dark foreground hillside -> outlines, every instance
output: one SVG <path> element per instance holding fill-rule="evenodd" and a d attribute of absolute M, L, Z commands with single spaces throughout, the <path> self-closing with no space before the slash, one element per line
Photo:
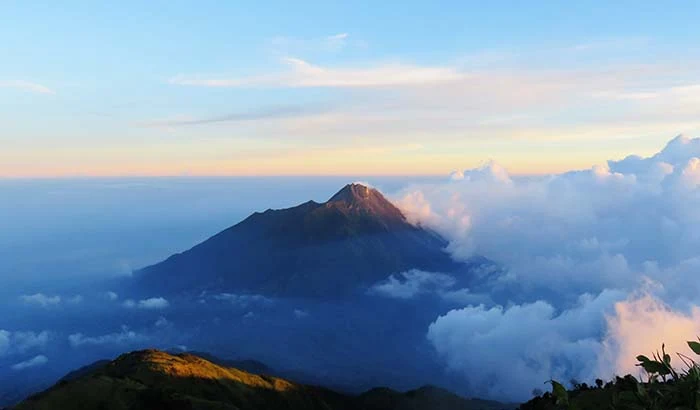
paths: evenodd
<path fill-rule="evenodd" d="M 299 384 L 275 377 L 249 373 L 235 368 L 221 366 L 191 354 L 171 354 L 155 350 L 143 350 L 122 355 L 115 360 L 84 369 L 62 380 L 52 388 L 33 396 L 16 406 L 17 410 L 93 409 L 106 410 L 141 410 L 278 409 L 340 410 L 347 409 L 386 410 L 493 410 L 513 408 L 497 402 L 465 399 L 439 388 L 427 387 L 405 393 L 401 393 L 388 389 L 374 389 L 359 396 L 352 396 L 317 387 Z"/>

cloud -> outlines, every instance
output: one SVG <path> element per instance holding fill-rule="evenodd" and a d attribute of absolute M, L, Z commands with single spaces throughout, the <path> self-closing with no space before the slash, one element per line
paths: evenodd
<path fill-rule="evenodd" d="M 115 301 L 119 298 L 118 294 L 112 291 L 109 291 L 105 293 L 105 297 L 109 300 L 111 301 Z"/>
<path fill-rule="evenodd" d="M 323 113 L 330 110 L 327 104 L 323 106 L 305 105 L 274 105 L 244 112 L 238 112 L 210 118 L 178 118 L 174 119 L 156 120 L 138 124 L 146 127 L 169 127 L 178 126 L 199 125 L 217 123 L 250 121 L 280 119 L 297 117 Z"/>
<path fill-rule="evenodd" d="M 446 83 L 464 78 L 465 74 L 451 67 L 436 67 L 405 64 L 384 64 L 361 68 L 334 68 L 317 66 L 297 58 L 286 57 L 282 61 L 290 70 L 283 73 L 249 77 L 235 78 L 211 78 L 181 75 L 173 77 L 169 80 L 169 84 L 188 86 L 219 87 L 288 87 L 293 88 L 316 87 L 356 88 L 376 88 L 406 86 L 423 86 L 429 84 Z"/>
<path fill-rule="evenodd" d="M 527 290 L 548 289 L 574 297 L 582 291 L 598 292 L 606 288 L 635 288 L 643 274 L 691 297 L 679 280 L 670 284 L 663 270 L 678 268 L 696 257 L 700 239 L 695 233 L 700 226 L 700 198 L 697 194 L 695 182 L 700 140 L 680 137 L 670 142 L 661 152 L 648 158 L 631 157 L 586 170 L 539 177 L 513 177 L 495 162 L 463 172 L 461 179 L 438 184 L 417 185 L 398 195 L 396 202 L 412 222 L 431 227 L 450 240 L 448 249 L 456 259 L 464 260 L 475 255 L 485 256 L 506 268 L 498 280 L 504 283 L 519 283 Z M 661 270 L 650 269 L 655 263 Z"/>
<path fill-rule="evenodd" d="M 12 369 L 18 371 L 42 366 L 48 363 L 48 358 L 43 355 L 38 355 L 31 359 L 21 362 L 15 364 L 11 366 Z"/>
<path fill-rule="evenodd" d="M 0 88 L 13 88 L 36 93 L 45 94 L 56 94 L 53 90 L 43 85 L 36 83 L 26 81 L 18 80 L 14 80 L 10 81 L 0 81 Z"/>
<path fill-rule="evenodd" d="M 32 331 L 18 331 L 12 333 L 13 343 L 19 352 L 25 352 L 32 349 L 41 349 L 46 347 L 52 335 L 47 331 L 42 331 L 37 333 Z"/>
<path fill-rule="evenodd" d="M 692 306 L 689 312 L 676 311 L 652 294 L 646 293 L 615 304 L 615 314 L 607 317 L 607 334 L 605 340 L 606 353 L 604 363 L 612 364 L 612 371 L 618 374 L 639 374 L 639 368 L 635 366 L 637 355 L 642 354 L 649 356 L 654 352 L 660 351 L 662 344 L 666 344 L 666 351 L 674 355 L 676 361 L 675 353 L 692 354 L 687 345 L 687 341 L 696 340 L 700 333 L 700 306 Z M 675 366 L 683 366 L 678 361 Z"/>
<path fill-rule="evenodd" d="M 0 329 L 0 356 L 11 354 L 22 353 L 33 350 L 40 350 L 46 347 L 51 337 L 50 332 L 46 331 L 37 332 L 29 331 L 9 331 Z"/>
<path fill-rule="evenodd" d="M 457 261 L 483 255 L 497 265 L 472 274 L 469 291 L 452 291 L 453 300 L 466 306 L 439 317 L 428 330 L 428 337 L 448 367 L 465 375 L 471 387 L 494 397 L 526 398 L 529 391 L 551 377 L 566 381 L 573 377 L 582 380 L 633 371 L 633 361 L 637 354 L 649 354 L 663 343 L 683 351 L 684 342 L 699 334 L 700 283 L 695 279 L 700 268 L 700 189 L 697 178 L 700 153 L 700 139 L 678 136 L 656 154 L 647 157 L 631 156 L 585 170 L 535 177 L 515 177 L 492 161 L 481 167 L 455 173 L 443 183 L 414 185 L 396 196 L 396 202 L 412 223 L 432 228 L 450 241 L 447 249 Z M 639 290 L 651 283 L 659 284 L 653 297 L 638 297 Z M 412 289 L 395 280 L 387 282 L 388 288 Z M 479 302 L 484 295 L 494 299 Z"/>
<path fill-rule="evenodd" d="M 389 276 L 385 281 L 375 284 L 369 289 L 369 293 L 392 298 L 405 299 L 410 299 L 415 297 L 420 294 L 440 292 L 445 291 L 456 284 L 455 278 L 447 274 L 422 271 L 415 269 Z"/>
<path fill-rule="evenodd" d="M 171 325 L 171 322 L 166 319 L 166 318 L 162 316 L 158 318 L 154 324 L 155 327 L 159 328 L 163 328 L 167 327 Z"/>
<path fill-rule="evenodd" d="M 305 318 L 309 316 L 309 312 L 305 310 L 299 309 L 294 309 L 293 313 L 296 319 L 301 319 Z"/>
<path fill-rule="evenodd" d="M 325 41 L 326 45 L 330 50 L 337 51 L 345 47 L 346 44 L 349 37 L 349 33 L 340 33 L 326 37 Z"/>
<path fill-rule="evenodd" d="M 222 294 L 213 295 L 213 299 L 221 301 L 225 301 L 240 307 L 247 307 L 253 304 L 268 304 L 272 303 L 272 299 L 266 297 L 262 295 L 256 294 L 242 294 L 224 293 L 220 293 Z"/>
<path fill-rule="evenodd" d="M 301 53 L 304 54 L 321 52 L 324 53 L 336 53 L 346 48 L 349 44 L 350 34 L 343 32 L 323 37 L 311 38 L 300 38 L 288 36 L 279 36 L 275 37 L 270 41 L 270 45 L 275 55 L 285 55 Z M 357 44 L 363 44 L 360 42 L 354 42 Z"/>
<path fill-rule="evenodd" d="M 151 298 L 139 301 L 137 307 L 143 309 L 163 309 L 169 307 L 169 302 L 165 299 L 161 297 Z"/>
<path fill-rule="evenodd" d="M 171 305 L 165 298 L 159 297 L 155 297 L 136 301 L 129 299 L 125 300 L 122 304 L 124 307 L 129 308 L 147 309 L 158 310 L 167 308 Z"/>
<path fill-rule="evenodd" d="M 56 295 L 52 296 L 48 296 L 42 293 L 37 293 L 32 295 L 24 295 L 20 296 L 20 300 L 21 300 L 26 304 L 33 305 L 37 305 L 42 307 L 46 307 L 58 305 L 61 301 L 61 297 Z"/>
<path fill-rule="evenodd" d="M 438 318 L 429 327 L 427 337 L 450 369 L 462 375 L 467 381 L 470 392 L 486 397 L 498 397 L 519 400 L 528 399 L 532 390 L 551 378 L 566 381 L 573 377 L 582 380 L 588 380 L 597 376 L 599 369 L 598 360 L 603 350 L 599 335 L 605 323 L 603 313 L 610 310 L 616 301 L 624 298 L 624 293 L 616 291 L 605 291 L 595 297 L 587 294 L 581 296 L 574 307 L 559 313 L 555 307 L 543 300 L 520 305 L 487 307 L 483 305 L 473 306 L 453 310 Z"/>
<path fill-rule="evenodd" d="M 75 295 L 67 299 L 67 302 L 71 304 L 78 304 L 83 302 L 84 298 L 82 295 Z"/>
<path fill-rule="evenodd" d="M 9 332 L 5 330 L 0 330 L 0 356 L 4 355 L 9 350 L 10 346 L 10 332 Z"/>
<path fill-rule="evenodd" d="M 85 346 L 120 345 L 118 346 L 136 344 L 148 340 L 148 337 L 131 330 L 127 326 L 123 326 L 120 332 L 90 337 L 80 333 L 75 333 L 68 336 L 68 341 L 71 346 L 75 348 Z"/>

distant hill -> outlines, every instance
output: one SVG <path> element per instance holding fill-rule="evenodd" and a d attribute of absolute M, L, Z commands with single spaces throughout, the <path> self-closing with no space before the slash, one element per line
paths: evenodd
<path fill-rule="evenodd" d="M 402 213 L 377 190 L 358 184 L 348 184 L 325 203 L 308 202 L 292 208 L 256 213 L 189 250 L 172 256 L 162 262 L 135 272 L 134 280 L 136 290 L 156 290 L 161 294 L 187 291 L 199 293 L 203 290 L 247 292 L 281 296 L 322 297 L 349 295 L 386 278 L 390 275 L 415 268 L 430 271 L 451 272 L 461 268 L 444 250 L 448 242 L 433 232 L 410 224 Z"/>
<path fill-rule="evenodd" d="M 82 409 L 87 410 L 187 410 L 232 409 L 247 410 L 258 409 L 389 410 L 486 410 L 509 409 L 514 407 L 494 402 L 479 400 L 467 400 L 439 388 L 427 387 L 401 394 L 389 389 L 374 389 L 360 396 L 353 396 L 337 393 L 327 389 L 299 384 L 275 377 L 257 375 L 233 368 L 220 366 L 197 356 L 185 353 L 175 355 L 155 350 L 145 350 L 125 354 L 110 362 L 92 367 L 91 371 L 72 373 L 74 377 L 67 377 L 51 388 L 33 396 L 16 406 L 16 410 Z"/>
<path fill-rule="evenodd" d="M 417 410 L 421 409 L 442 410 L 503 410 L 516 408 L 517 404 L 506 404 L 494 401 L 477 399 L 466 399 L 447 390 L 433 386 L 425 386 L 418 389 L 402 393 L 390 389 L 382 388 L 373 389 L 359 396 L 359 408 L 366 410 L 383 410 L 387 409 L 398 410 Z"/>

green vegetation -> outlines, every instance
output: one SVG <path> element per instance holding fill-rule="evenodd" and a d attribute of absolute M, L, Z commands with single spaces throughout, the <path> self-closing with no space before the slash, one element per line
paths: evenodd
<path fill-rule="evenodd" d="M 573 383 L 573 388 L 570 392 L 559 382 L 551 380 L 552 391 L 538 396 L 521 406 L 520 410 L 597 410 L 601 409 L 610 410 L 700 410 L 700 367 L 694 359 L 682 353 L 675 353 L 682 364 L 680 368 L 673 366 L 671 356 L 662 344 L 661 351 L 655 352 L 651 358 L 643 355 L 637 356 L 638 364 L 646 374 L 646 380 L 641 381 L 630 375 L 618 377 L 613 381 L 604 384 L 602 380 L 596 380 L 596 386 L 591 387 L 586 384 Z M 688 346 L 696 355 L 700 355 L 700 342 L 689 341 Z"/>

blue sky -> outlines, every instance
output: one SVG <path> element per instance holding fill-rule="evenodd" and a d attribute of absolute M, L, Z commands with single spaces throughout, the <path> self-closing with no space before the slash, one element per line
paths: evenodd
<path fill-rule="evenodd" d="M 4 24 L 0 25 L 0 120 L 4 126 L 0 138 L 0 176 L 142 175 L 443 174 L 494 160 L 516 173 L 556 172 L 590 165 L 633 153 L 653 153 L 677 133 L 696 134 L 700 128 L 700 75 L 697 71 L 700 6 L 695 2 L 614 2 L 529 2 L 377 2 L 334 4 L 330 2 L 124 2 L 120 3 L 73 2 L 52 5 L 35 2 L 3 2 L 0 9 Z"/>

